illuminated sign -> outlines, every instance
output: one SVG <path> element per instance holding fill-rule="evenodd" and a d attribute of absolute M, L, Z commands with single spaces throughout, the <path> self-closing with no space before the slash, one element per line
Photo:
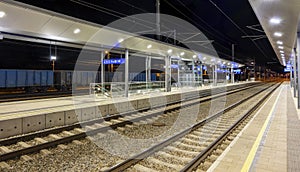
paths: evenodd
<path fill-rule="evenodd" d="M 290 72 L 291 70 L 291 68 L 287 68 L 289 67 L 285 68 L 284 67 L 284 72 Z"/>
<path fill-rule="evenodd" d="M 178 65 L 176 64 L 171 64 L 171 68 L 173 68 L 177 69 L 178 67 Z"/>
<path fill-rule="evenodd" d="M 121 59 L 105 59 L 103 60 L 103 64 L 124 64 L 125 63 L 125 59 L 123 58 L 119 58 Z"/>

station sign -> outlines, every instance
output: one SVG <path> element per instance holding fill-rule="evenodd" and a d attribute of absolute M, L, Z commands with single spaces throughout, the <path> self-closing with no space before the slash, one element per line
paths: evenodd
<path fill-rule="evenodd" d="M 284 72 L 290 72 L 291 70 L 291 68 L 286 67 L 285 69 L 284 67 Z"/>
<path fill-rule="evenodd" d="M 119 58 L 121 59 L 105 59 L 103 60 L 103 64 L 124 64 L 125 63 L 125 59 L 123 58 Z"/>
<path fill-rule="evenodd" d="M 176 64 L 171 64 L 171 68 L 178 69 L 178 65 Z"/>

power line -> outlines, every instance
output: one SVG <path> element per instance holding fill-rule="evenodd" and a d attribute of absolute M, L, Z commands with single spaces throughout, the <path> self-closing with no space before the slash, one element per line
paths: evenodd
<path fill-rule="evenodd" d="M 217 8 L 230 22 L 244 34 L 247 36 L 249 36 L 246 32 L 235 23 L 223 10 L 216 5 L 218 4 L 216 4 L 211 0 L 208 1 Z M 251 40 L 253 43 L 266 58 L 267 58 L 266 54 L 263 52 L 261 48 L 257 45 L 255 41 Z"/>

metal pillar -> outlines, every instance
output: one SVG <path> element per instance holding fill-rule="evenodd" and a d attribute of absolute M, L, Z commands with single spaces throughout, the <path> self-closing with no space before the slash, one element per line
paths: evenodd
<path fill-rule="evenodd" d="M 146 70 L 145 68 L 146 74 L 146 87 L 149 88 L 149 84 L 151 81 L 151 56 L 147 56 L 145 64 Z"/>
<path fill-rule="evenodd" d="M 180 79 L 180 61 L 178 58 L 177 63 L 177 87 L 180 87 L 181 86 Z"/>
<path fill-rule="evenodd" d="M 170 56 L 166 56 L 165 59 L 165 92 L 169 92 L 171 91 L 171 87 L 170 82 L 171 81 L 170 76 Z"/>
<path fill-rule="evenodd" d="M 233 67 L 234 67 L 232 63 L 231 68 L 231 83 L 234 83 L 234 74 Z M 232 62 L 234 62 L 234 44 L 232 44 Z"/>
<path fill-rule="evenodd" d="M 292 74 L 293 69 L 292 68 L 292 64 L 293 62 L 291 60 L 290 65 L 290 87 L 292 88 L 293 87 Z"/>
<path fill-rule="evenodd" d="M 202 87 L 204 83 L 203 76 L 203 66 L 201 61 L 200 66 L 200 77 L 201 81 L 201 85 Z"/>
<path fill-rule="evenodd" d="M 213 78 L 213 82 L 212 85 L 215 86 L 215 65 L 213 65 L 212 70 L 213 70 L 212 72 L 213 76 L 212 74 Z"/>
<path fill-rule="evenodd" d="M 129 52 L 127 48 L 125 51 L 125 97 L 128 97 L 129 87 Z"/>
<path fill-rule="evenodd" d="M 297 75 L 297 80 L 298 82 L 297 81 L 298 85 L 297 86 L 298 90 L 297 88 L 298 92 L 298 109 L 300 109 L 300 87 L 299 89 L 300 85 L 300 33 L 298 33 L 297 42 L 297 48 L 295 52 L 295 56 L 297 57 L 297 72 L 298 70 Z"/>
<path fill-rule="evenodd" d="M 214 75 L 215 73 L 215 86 L 217 86 L 217 78 L 218 80 L 217 73 L 217 65 L 214 65 L 215 71 Z"/>
<path fill-rule="evenodd" d="M 160 40 L 160 31 L 161 33 L 160 28 L 160 0 L 156 0 L 156 31 L 157 39 Z"/>
<path fill-rule="evenodd" d="M 195 64 L 193 59 L 192 64 L 192 84 L 193 88 L 195 85 L 195 70 L 194 72 Z"/>
<path fill-rule="evenodd" d="M 104 73 L 105 71 L 105 67 L 103 62 L 104 60 L 104 51 L 101 51 L 101 87 L 104 88 L 105 78 L 105 74 Z"/>
<path fill-rule="evenodd" d="M 293 63 L 294 61 L 293 66 L 293 70 L 294 76 L 293 74 L 294 78 L 293 84 L 294 86 L 294 97 L 296 97 L 297 85 L 296 81 L 297 83 L 297 68 L 296 67 L 297 63 L 296 58 L 296 54 L 294 51 L 294 54 Z"/>

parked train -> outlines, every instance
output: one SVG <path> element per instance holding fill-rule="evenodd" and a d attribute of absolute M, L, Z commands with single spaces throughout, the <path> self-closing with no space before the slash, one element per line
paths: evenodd
<path fill-rule="evenodd" d="M 101 83 L 101 77 L 100 72 L 86 71 L 77 71 L 63 70 L 56 71 L 54 72 L 50 70 L 28 70 L 6 69 L 0 69 L 0 88 L 2 91 L 11 90 L 23 90 L 28 93 L 41 92 L 45 92 L 50 89 L 58 91 L 67 91 L 72 89 L 72 84 L 76 84 L 76 87 L 83 88 L 89 88 L 90 83 Z M 124 82 L 124 77 L 122 72 L 105 72 L 105 82 Z M 129 81 L 134 82 L 141 82 L 145 81 L 146 77 L 146 73 L 129 73 Z M 156 73 L 151 73 L 151 81 L 157 81 Z"/>

